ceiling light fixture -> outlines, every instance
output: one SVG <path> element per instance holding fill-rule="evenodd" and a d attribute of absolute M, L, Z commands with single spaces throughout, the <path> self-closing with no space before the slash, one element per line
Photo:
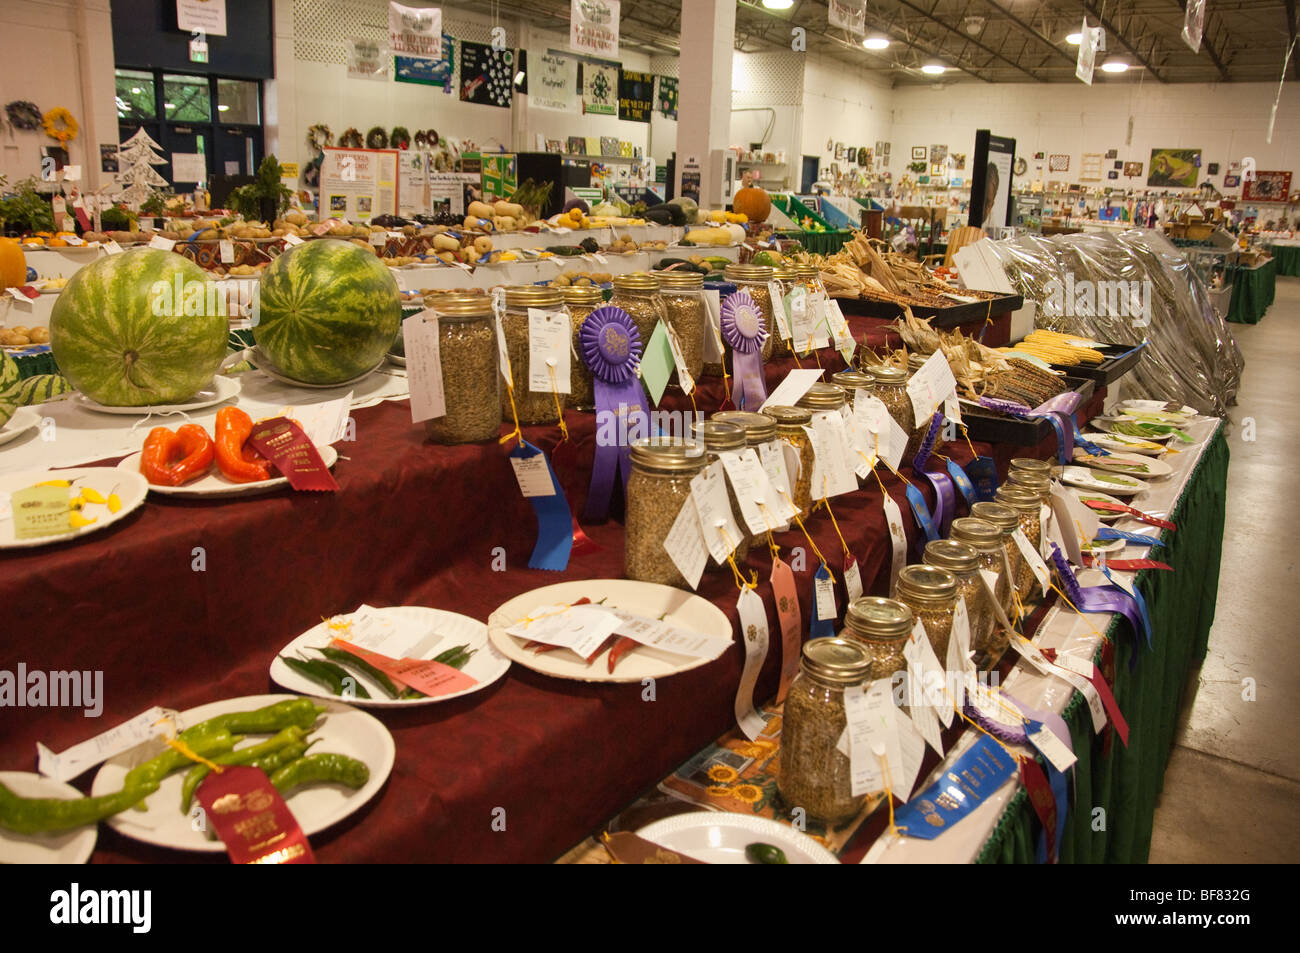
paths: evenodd
<path fill-rule="evenodd" d="M 935 63 L 929 63 L 921 66 L 921 71 L 926 74 L 933 75 L 938 75 L 942 74 L 946 71 L 946 67 L 944 65 Z"/>
<path fill-rule="evenodd" d="M 1101 69 L 1105 72 L 1112 73 L 1123 73 L 1129 69 L 1129 64 L 1121 60 L 1110 59 L 1101 65 Z"/>
<path fill-rule="evenodd" d="M 1066 42 L 1071 45 L 1080 45 L 1082 37 L 1082 33 L 1074 33 L 1067 35 Z"/>
<path fill-rule="evenodd" d="M 862 41 L 862 45 L 869 50 L 883 50 L 888 48 L 891 42 L 888 38 L 881 36 L 875 37 L 867 37 Z"/>
<path fill-rule="evenodd" d="M 765 9 L 774 10 L 785 10 L 790 9 L 793 5 L 794 0 L 762 0 L 762 5 Z"/>
<path fill-rule="evenodd" d="M 231 107 L 226 104 L 218 104 L 218 111 L 223 112 L 229 111 Z"/>

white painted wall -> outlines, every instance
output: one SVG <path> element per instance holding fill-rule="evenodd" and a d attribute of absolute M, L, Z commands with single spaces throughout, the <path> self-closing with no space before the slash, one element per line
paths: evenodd
<path fill-rule="evenodd" d="M 819 56 L 810 56 L 806 58 L 803 91 L 801 154 L 819 156 L 823 177 L 834 158 L 833 149 L 826 149 L 828 141 L 841 142 L 847 147 L 875 148 L 876 141 L 891 141 L 893 91 L 886 80 L 864 69 L 853 69 L 841 62 L 828 60 Z M 900 167 L 896 157 L 891 171 Z"/>

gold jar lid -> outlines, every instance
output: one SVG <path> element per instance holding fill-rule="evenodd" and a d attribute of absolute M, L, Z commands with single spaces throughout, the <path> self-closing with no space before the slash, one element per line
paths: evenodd
<path fill-rule="evenodd" d="M 548 286 L 525 285 L 523 286 L 510 286 L 505 289 L 506 297 L 506 306 L 511 309 L 534 307 L 539 308 L 557 307 L 563 303 L 563 294 L 560 289 Z"/>
<path fill-rule="evenodd" d="M 907 362 L 909 372 L 915 372 L 929 359 L 929 355 L 924 355 L 914 352 L 909 354 Z"/>
<path fill-rule="evenodd" d="M 976 571 L 979 567 L 977 550 L 970 544 L 953 539 L 929 541 L 925 546 L 923 558 L 926 563 L 952 572 L 965 574 Z"/>
<path fill-rule="evenodd" d="M 767 442 L 776 437 L 777 423 L 775 419 L 765 414 L 745 411 L 721 411 L 713 415 L 711 419 L 744 428 L 747 444 L 754 447 Z"/>
<path fill-rule="evenodd" d="M 703 449 L 697 445 L 674 437 L 653 437 L 634 440 L 630 445 L 630 460 L 634 465 L 655 470 L 686 473 L 697 471 L 703 468 L 707 461 Z"/>
<path fill-rule="evenodd" d="M 493 312 L 491 299 L 487 295 L 449 294 L 438 297 L 430 306 L 440 320 L 463 321 L 491 316 Z"/>
<path fill-rule="evenodd" d="M 896 585 L 896 595 L 901 601 L 927 605 L 943 605 L 955 599 L 957 582 L 956 577 L 945 569 L 929 564 L 919 564 L 904 567 L 899 573 Z"/>
<path fill-rule="evenodd" d="M 910 608 L 897 600 L 880 597 L 861 597 L 847 607 L 845 618 L 846 628 L 854 635 L 874 641 L 892 641 L 908 637 L 913 627 L 913 617 Z"/>
<path fill-rule="evenodd" d="M 569 286 L 563 289 L 564 303 L 575 305 L 600 304 L 603 300 L 602 290 L 596 286 Z"/>
<path fill-rule="evenodd" d="M 803 645 L 801 655 L 801 670 L 818 680 L 835 685 L 855 685 L 864 681 L 870 673 L 872 662 L 864 648 L 851 640 L 823 637 L 809 640 Z"/>
<path fill-rule="evenodd" d="M 901 385 L 906 383 L 908 375 L 902 368 L 885 365 L 871 367 L 870 372 L 878 384 Z"/>
<path fill-rule="evenodd" d="M 845 405 L 847 398 L 844 388 L 832 383 L 814 382 L 796 404 L 797 406 L 814 410 L 837 410 Z"/>
<path fill-rule="evenodd" d="M 613 276 L 612 282 L 614 289 L 618 291 L 626 291 L 644 293 L 657 291 L 659 287 L 659 280 L 653 275 L 646 272 L 635 272 L 626 274 Z"/>
<path fill-rule="evenodd" d="M 982 552 L 996 551 L 1001 548 L 1001 529 L 996 525 L 982 518 L 968 516 L 955 519 L 950 527 L 950 539 L 965 543 Z"/>
<path fill-rule="evenodd" d="M 1001 529 L 1004 535 L 1010 535 L 1019 527 L 1019 520 L 1017 514 L 1012 508 L 1000 503 L 983 501 L 972 504 L 971 515 L 988 521 Z"/>
<path fill-rule="evenodd" d="M 695 422 L 691 428 L 692 435 L 697 441 L 702 440 L 705 448 L 711 451 L 723 451 L 743 448 L 746 444 L 746 431 L 742 426 L 714 419 Z"/>
<path fill-rule="evenodd" d="M 797 277 L 808 279 L 817 279 L 820 275 L 820 271 L 818 267 L 814 265 L 796 265 L 795 269 Z"/>
<path fill-rule="evenodd" d="M 728 279 L 737 281 L 764 282 L 774 279 L 774 270 L 772 266 L 732 263 L 724 267 L 724 276 Z"/>
<path fill-rule="evenodd" d="M 1028 458 L 1021 457 L 1010 460 L 1010 468 L 1012 471 L 1019 470 L 1040 473 L 1050 477 L 1052 465 L 1049 461 L 1035 458 Z"/>
<path fill-rule="evenodd" d="M 773 266 L 773 276 L 774 280 L 783 281 L 788 281 L 793 280 L 798 277 L 796 268 L 786 265 L 781 265 L 777 266 Z"/>
<path fill-rule="evenodd" d="M 1040 497 L 1031 490 L 1013 485 L 1008 485 L 997 489 L 995 496 L 996 502 L 1006 505 L 1022 513 L 1032 514 L 1037 516 L 1040 512 L 1039 508 L 1041 503 Z"/>
<path fill-rule="evenodd" d="M 842 388 L 847 392 L 851 392 L 857 388 L 869 388 L 875 378 L 861 370 L 851 369 L 846 369 L 832 375 L 832 382 Z"/>
<path fill-rule="evenodd" d="M 805 408 L 785 405 L 764 406 L 761 413 L 776 420 L 778 427 L 786 429 L 793 428 L 797 430 L 800 427 L 811 423 L 811 411 Z"/>
<path fill-rule="evenodd" d="M 1021 470 L 1012 470 L 1008 475 L 1007 484 L 1025 488 L 1044 498 L 1050 491 L 1050 476 L 1044 473 Z"/>
<path fill-rule="evenodd" d="M 679 270 L 655 271 L 654 276 L 663 290 L 668 291 L 682 291 L 701 290 L 703 286 L 704 275 L 698 272 Z"/>

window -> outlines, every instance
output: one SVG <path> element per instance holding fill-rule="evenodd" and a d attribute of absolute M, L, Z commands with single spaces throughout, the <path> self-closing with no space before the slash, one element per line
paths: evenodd
<path fill-rule="evenodd" d="M 119 120 L 132 121 L 154 120 L 156 113 L 155 84 L 153 75 L 147 72 L 118 69 L 116 73 L 116 102 Z"/>
<path fill-rule="evenodd" d="M 204 77 L 168 74 L 163 75 L 164 98 L 164 116 L 169 120 L 185 122 L 207 122 L 211 120 L 211 101 L 208 79 Z"/>
<path fill-rule="evenodd" d="M 251 81 L 217 79 L 217 122 L 228 123 L 260 125 L 259 84 Z"/>

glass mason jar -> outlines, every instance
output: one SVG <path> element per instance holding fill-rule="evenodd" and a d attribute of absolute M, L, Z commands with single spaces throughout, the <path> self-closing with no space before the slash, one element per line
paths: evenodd
<path fill-rule="evenodd" d="M 813 412 L 834 411 L 841 410 L 846 405 L 847 395 L 844 389 L 837 384 L 818 382 L 812 384 L 795 405 Z"/>
<path fill-rule="evenodd" d="M 906 390 L 907 373 L 899 368 L 884 365 L 873 368 L 871 372 L 874 379 L 874 385 L 872 392 L 885 406 L 894 420 L 910 438 L 903 454 L 903 462 L 910 464 L 924 436 L 923 432 L 915 424 L 915 416 L 911 400 Z"/>
<path fill-rule="evenodd" d="M 809 295 L 819 295 L 825 303 L 829 303 L 830 297 L 820 277 L 820 270 L 814 265 L 797 265 L 795 269 L 798 280 L 805 288 Z M 818 330 L 825 334 L 833 340 L 833 335 L 829 327 L 823 327 Z M 806 353 L 800 349 L 801 354 Z"/>
<path fill-rule="evenodd" d="M 432 442 L 443 444 L 458 444 L 494 440 L 499 436 L 501 420 L 501 376 L 499 370 L 496 324 L 490 298 L 484 295 L 447 295 L 439 297 L 431 306 L 439 321 L 440 358 L 445 402 L 445 415 L 426 421 L 426 434 Z"/>
<path fill-rule="evenodd" d="M 850 368 L 833 374 L 830 381 L 844 390 L 851 409 L 858 389 L 870 391 L 874 382 L 874 377 L 860 370 Z"/>
<path fill-rule="evenodd" d="M 1009 472 L 1022 471 L 1041 474 L 1050 480 L 1053 469 L 1052 463 L 1047 460 L 1020 457 L 1010 460 Z"/>
<path fill-rule="evenodd" d="M 910 352 L 907 358 L 907 374 L 909 378 L 928 360 L 930 355 L 926 355 L 915 352 Z"/>
<path fill-rule="evenodd" d="M 977 551 L 979 570 L 992 574 L 995 578 L 991 588 L 997 603 L 1010 620 L 1014 606 L 1000 528 L 986 520 L 974 517 L 962 517 L 954 520 L 950 530 L 950 539 L 967 544 Z M 995 656 L 1007 648 L 1007 636 L 1000 625 L 994 624 L 991 628 L 986 642 L 981 643 L 972 638 L 972 648 Z"/>
<path fill-rule="evenodd" d="M 996 625 L 996 617 L 991 595 L 983 583 L 979 574 L 980 564 L 979 553 L 973 546 L 953 539 L 929 541 L 925 547 L 923 556 L 925 563 L 941 568 L 953 574 L 957 581 L 957 594 L 965 601 L 969 623 L 970 637 L 970 646 L 973 650 L 987 645 L 991 634 Z"/>
<path fill-rule="evenodd" d="M 1041 502 L 1048 502 L 1050 494 L 1051 479 L 1049 475 L 1039 472 L 1012 468 L 1003 486 L 1025 489 L 1031 493 Z"/>
<path fill-rule="evenodd" d="M 511 365 L 514 407 L 520 423 L 526 425 L 557 422 L 558 416 L 556 396 L 550 391 L 529 391 L 529 309 L 537 309 L 569 315 L 563 306 L 563 295 L 559 288 L 528 285 L 507 287 L 501 324 Z M 503 393 L 501 403 L 501 418 L 508 423 L 513 423 L 509 395 Z M 559 405 L 563 406 L 566 396 L 560 394 Z"/>
<path fill-rule="evenodd" d="M 703 275 L 697 272 L 663 271 L 656 274 L 667 316 L 667 324 L 675 334 L 688 371 L 694 381 L 702 377 L 704 337 L 708 330 L 708 323 L 703 296 Z M 678 382 L 675 371 L 671 381 Z"/>
<path fill-rule="evenodd" d="M 777 424 L 775 419 L 763 413 L 733 410 L 716 412 L 710 419 L 742 428 L 745 432 L 747 446 L 755 449 L 777 438 Z"/>
<path fill-rule="evenodd" d="M 789 324 L 790 317 L 785 305 L 785 298 L 799 282 L 794 268 L 789 266 L 776 266 L 773 270 L 773 280 L 779 289 L 782 299 L 781 307 L 786 321 L 786 330 L 790 331 Z M 789 357 L 792 352 L 789 339 L 782 336 L 780 324 L 774 318 L 774 323 L 771 330 L 775 338 L 773 346 L 773 357 Z M 773 305 L 774 311 L 776 306 L 774 301 Z"/>
<path fill-rule="evenodd" d="M 1032 490 L 1014 485 L 1005 485 L 996 491 L 995 501 L 1011 507 L 1017 513 L 1019 520 L 1019 527 L 1025 534 L 1033 548 L 1037 551 L 1041 550 L 1043 528 L 1041 522 L 1041 500 Z"/>
<path fill-rule="evenodd" d="M 774 324 L 773 307 L 767 283 L 774 279 L 774 269 L 770 266 L 732 263 L 724 267 L 724 278 L 736 284 L 738 290 L 746 291 L 755 302 L 762 316 L 767 335 L 761 350 L 762 359 L 766 362 L 773 356 L 776 338 L 780 335 Z"/>
<path fill-rule="evenodd" d="M 659 292 L 659 282 L 653 275 L 643 272 L 613 276 L 613 293 L 608 304 L 623 309 L 631 316 L 640 336 L 643 355 L 658 320 L 668 320 L 662 297 Z"/>
<path fill-rule="evenodd" d="M 579 337 L 582 326 L 588 316 L 604 304 L 603 294 L 600 288 L 593 286 L 569 286 L 563 290 L 564 301 L 569 311 L 573 330 L 570 392 L 566 405 L 575 409 L 589 411 L 594 410 L 594 391 L 592 375 L 583 358 L 579 343 Z"/>
<path fill-rule="evenodd" d="M 703 444 L 708 464 L 719 462 L 721 453 L 732 453 L 743 450 L 746 446 L 746 430 L 739 425 L 715 420 L 695 422 L 691 428 L 690 439 Z M 731 541 L 735 543 L 733 556 L 738 566 L 745 561 L 754 538 L 745 521 L 733 489 L 727 477 L 726 488 L 734 520 L 741 534 L 740 539 Z M 710 555 L 706 570 L 716 571 L 728 568 L 725 563 L 720 564 Z M 705 533 L 711 532 L 709 527 L 703 527 Z"/>
<path fill-rule="evenodd" d="M 900 571 L 895 586 L 894 598 L 906 605 L 922 623 L 936 655 L 942 666 L 946 660 L 957 596 L 957 581 L 954 575 L 946 570 L 927 564 L 907 565 Z"/>
<path fill-rule="evenodd" d="M 799 512 L 800 519 L 806 519 L 811 511 L 811 483 L 814 454 L 811 442 L 803 428 L 811 423 L 811 412 L 804 408 L 775 405 L 763 408 L 762 413 L 774 418 L 777 424 L 777 437 L 794 448 L 799 454 L 799 474 L 790 474 L 793 484 L 792 504 Z"/>
<path fill-rule="evenodd" d="M 803 644 L 798 672 L 792 681 L 784 704 L 777 784 L 781 797 L 790 808 L 803 808 L 806 813 L 830 824 L 842 823 L 856 815 L 865 804 L 866 794 L 853 796 L 850 758 L 839 751 L 837 745 L 848 724 L 843 700 L 845 687 L 861 685 L 868 679 L 872 663 L 865 649 L 855 641 L 836 638 L 815 638 Z"/>
<path fill-rule="evenodd" d="M 896 673 L 908 669 L 903 653 L 914 623 L 912 612 L 905 604 L 896 600 L 879 597 L 861 597 L 847 606 L 844 628 L 839 637 L 857 642 L 863 646 L 871 660 L 868 681 L 891 677 Z"/>
<path fill-rule="evenodd" d="M 984 501 L 976 503 L 971 507 L 971 515 L 988 521 L 998 527 L 1002 534 L 1001 540 L 1007 561 L 1011 590 L 1017 600 L 1023 600 L 1023 594 L 1028 592 L 1034 583 L 1032 571 L 1020 551 L 1013 538 L 1013 534 L 1020 526 L 1019 516 L 1015 510 L 1001 503 Z"/>
<path fill-rule="evenodd" d="M 655 437 L 633 441 L 630 448 L 631 472 L 627 483 L 625 529 L 625 576 L 630 579 L 667 585 L 685 589 L 690 588 L 663 546 L 682 506 L 692 506 L 690 481 L 707 464 L 703 449 L 680 438 Z"/>
<path fill-rule="evenodd" d="M 719 296 L 719 301 L 724 300 L 730 294 L 736 291 L 736 286 L 732 283 L 715 280 L 706 282 L 704 286 L 706 290 L 717 291 Z M 722 377 L 724 373 L 724 366 L 722 362 L 711 362 L 705 361 L 703 365 L 702 376 Z M 722 344 L 718 329 L 713 326 L 713 322 L 706 316 L 706 326 L 705 333 L 714 336 L 716 344 L 720 352 L 725 354 L 727 348 Z"/>

